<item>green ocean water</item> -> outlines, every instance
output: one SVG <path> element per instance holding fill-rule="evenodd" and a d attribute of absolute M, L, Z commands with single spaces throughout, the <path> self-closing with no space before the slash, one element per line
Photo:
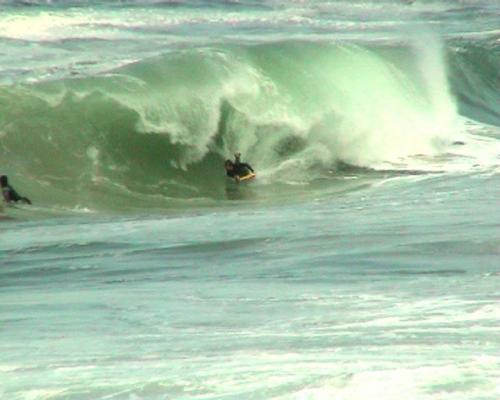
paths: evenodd
<path fill-rule="evenodd" d="M 499 398 L 499 300 L 500 220 L 496 217 L 500 187 L 499 4 L 485 1 L 414 1 L 241 1 L 118 1 L 0 1 L 0 172 L 34 204 L 0 206 L 0 399 L 332 399 L 493 400 Z M 256 180 L 240 185 L 226 178 L 221 164 L 238 150 L 257 171 Z"/>

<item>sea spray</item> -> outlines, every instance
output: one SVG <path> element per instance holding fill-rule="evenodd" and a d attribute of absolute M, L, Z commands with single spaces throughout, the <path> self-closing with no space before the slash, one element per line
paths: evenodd
<path fill-rule="evenodd" d="M 390 46 L 298 41 L 253 45 L 231 45 L 174 51 L 96 76 L 3 87 L 0 99 L 3 111 L 1 124 L 3 156 L 9 166 L 29 180 L 65 193 L 64 198 L 83 207 L 93 191 L 109 205 L 117 192 L 110 187 L 120 188 L 120 198 L 130 198 L 130 204 L 136 204 L 138 194 L 145 198 L 217 198 L 224 194 L 222 160 L 239 150 L 258 170 L 261 183 L 283 182 L 304 183 L 335 172 L 338 164 L 375 168 L 379 166 L 408 169 L 408 157 L 417 154 L 432 155 L 446 149 L 459 131 L 454 97 L 449 89 L 446 60 L 440 43 L 422 47 L 409 40 L 408 45 Z M 39 195 L 48 202 L 54 202 L 44 190 Z M 100 200 L 92 205 L 99 208 Z"/>

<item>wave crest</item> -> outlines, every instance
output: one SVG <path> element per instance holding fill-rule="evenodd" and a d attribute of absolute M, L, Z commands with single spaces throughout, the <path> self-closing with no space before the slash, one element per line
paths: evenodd
<path fill-rule="evenodd" d="M 177 198 L 216 197 L 224 188 L 222 160 L 237 150 L 259 169 L 260 176 L 273 180 L 285 170 L 299 179 L 309 179 L 315 176 L 311 171 L 331 170 L 340 162 L 367 168 L 415 154 L 434 154 L 451 141 L 457 130 L 457 107 L 450 91 L 443 52 L 439 46 L 378 47 L 300 42 L 288 42 L 249 46 L 230 46 L 179 51 L 124 67 L 105 75 L 1 88 L 0 101 L 4 116 L 0 128 L 3 156 L 8 160 L 10 172 L 18 171 L 36 187 L 45 199 L 55 194 L 69 203 L 100 206 L 111 192 L 114 200 L 122 198 L 124 203 L 146 197 Z M 43 195 L 45 187 L 50 187 L 51 195 Z"/>

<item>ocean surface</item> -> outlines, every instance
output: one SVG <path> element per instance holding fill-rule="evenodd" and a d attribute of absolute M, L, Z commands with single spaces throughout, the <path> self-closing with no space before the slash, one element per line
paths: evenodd
<path fill-rule="evenodd" d="M 273 0 L 0 0 L 0 173 L 34 205 L 0 205 L 0 400 L 247 400 L 499 400 L 500 391 L 500 0 L 383 0 L 379 1 Z M 236 152 L 258 172 L 255 181 L 237 184 L 226 178 L 221 164 Z"/>

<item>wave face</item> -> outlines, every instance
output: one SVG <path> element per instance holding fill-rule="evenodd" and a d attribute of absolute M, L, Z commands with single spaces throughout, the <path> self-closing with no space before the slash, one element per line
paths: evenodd
<path fill-rule="evenodd" d="M 498 64 L 500 61 L 500 42 L 497 40 L 476 42 L 468 41 L 464 43 L 456 43 L 454 47 L 453 57 L 450 69 L 450 79 L 455 90 L 456 96 L 459 100 L 460 110 L 467 117 L 493 125 L 500 126 L 500 114 L 499 110 L 500 98 L 500 93 L 498 87 L 500 76 L 498 70 Z"/>
<path fill-rule="evenodd" d="M 393 46 L 318 43 L 296 41 L 251 45 L 225 45 L 179 50 L 128 65 L 105 74 L 80 78 L 0 87 L 0 105 L 2 112 L 0 123 L 1 154 L 9 168 L 8 173 L 16 175 L 43 202 L 95 208 L 126 207 L 133 204 L 162 205 L 169 199 L 223 198 L 225 183 L 222 161 L 236 151 L 241 151 L 245 159 L 257 168 L 262 182 L 307 182 L 335 169 L 339 164 L 373 168 L 386 163 L 396 163 L 415 154 L 435 155 L 445 150 L 462 130 L 459 114 L 499 126 L 497 81 L 498 47 L 454 42 L 445 49 L 429 39 L 424 45 L 413 44 Z"/>

